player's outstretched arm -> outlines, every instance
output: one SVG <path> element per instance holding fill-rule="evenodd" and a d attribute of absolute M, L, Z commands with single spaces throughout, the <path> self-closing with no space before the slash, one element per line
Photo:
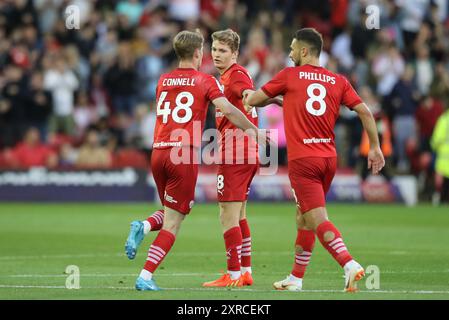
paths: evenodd
<path fill-rule="evenodd" d="M 264 107 L 271 104 L 276 104 L 281 107 L 282 107 L 283 103 L 283 98 L 282 96 L 278 96 L 271 98 L 266 95 L 263 91 L 259 89 L 258 91 L 253 90 L 249 89 L 247 89 L 243 91 L 243 102 L 246 109 L 246 103 L 248 103 L 248 99 L 251 94 L 251 96 L 255 94 L 256 94 L 256 97 L 251 97 L 251 99 L 255 99 L 261 102 L 257 104 L 253 104 L 249 103 L 250 108 L 255 107 Z M 259 90 L 263 95 L 259 96 L 258 95 Z"/>
<path fill-rule="evenodd" d="M 212 103 L 221 111 L 223 115 L 231 121 L 234 125 L 243 130 L 251 136 L 257 138 L 258 134 L 258 130 L 256 126 L 247 119 L 247 117 L 224 97 L 220 97 L 213 100 Z"/>
<path fill-rule="evenodd" d="M 282 107 L 283 102 L 283 98 L 279 96 L 271 98 L 268 96 L 260 89 L 256 91 L 248 89 L 247 89 L 243 91 L 243 105 L 244 103 L 245 110 L 249 112 L 253 107 L 264 107 L 271 104 L 276 104 L 281 107 Z"/>
<path fill-rule="evenodd" d="M 361 121 L 363 126 L 367 133 L 369 138 L 370 148 L 368 155 L 368 169 L 372 169 L 372 174 L 378 174 L 385 165 L 385 161 L 380 146 L 376 124 L 373 116 L 366 104 L 362 103 L 354 107 L 353 109 L 358 115 Z"/>

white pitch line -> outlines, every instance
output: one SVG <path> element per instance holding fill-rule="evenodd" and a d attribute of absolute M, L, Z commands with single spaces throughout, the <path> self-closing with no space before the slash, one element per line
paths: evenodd
<path fill-rule="evenodd" d="M 67 278 L 70 274 L 18 274 L 14 275 L 0 275 L 0 278 L 58 278 L 62 277 L 63 278 Z M 220 273 L 160 273 L 156 275 L 159 277 L 162 276 L 172 276 L 176 277 L 191 276 L 201 276 L 205 275 L 207 276 L 220 275 Z M 80 276 L 83 277 L 94 277 L 92 278 L 99 277 L 97 278 L 104 277 L 137 277 L 139 273 L 131 274 L 82 274 L 81 272 Z"/>
<path fill-rule="evenodd" d="M 0 256 L 0 261 L 17 260 L 30 260 L 53 259 L 59 259 L 84 258 L 113 257 L 126 257 L 125 252 L 117 253 L 96 253 L 74 254 L 35 255 L 9 256 Z M 188 257 L 196 256 L 200 257 L 207 256 L 225 256 L 225 253 L 218 250 L 215 251 L 206 251 L 198 252 L 200 251 L 190 252 L 183 251 L 181 252 L 173 252 L 173 255 L 178 256 L 190 256 Z M 253 251 L 252 254 L 254 256 L 267 256 L 265 255 L 274 256 L 285 256 L 294 255 L 294 251 L 279 251 L 274 253 L 271 251 Z M 397 255 L 416 254 L 416 252 L 406 251 L 390 251 L 388 252 L 383 252 L 382 255 Z M 366 253 L 371 253 L 380 254 L 379 251 L 370 251 L 363 251 Z M 144 249 L 141 254 L 144 255 L 145 251 Z"/>
<path fill-rule="evenodd" d="M 69 274 L 19 274 L 1 275 L 0 273 L 0 278 L 65 278 L 69 276 Z M 437 274 L 442 274 L 449 273 L 449 269 L 447 270 L 433 270 L 429 271 L 419 270 L 404 270 L 400 271 L 390 270 L 381 271 L 381 274 L 430 274 L 428 273 Z M 210 276 L 221 275 L 221 273 L 189 273 L 157 273 L 156 277 L 187 277 Z M 137 277 L 138 273 L 130 274 L 85 274 L 81 273 L 80 276 L 83 277 L 95 278 L 114 277 Z M 316 271 L 318 272 L 313 272 L 313 274 L 341 274 L 341 271 Z M 264 276 L 285 274 L 285 272 L 275 272 L 265 273 L 258 273 Z"/>
<path fill-rule="evenodd" d="M 48 289 L 66 289 L 66 287 L 64 286 L 42 286 L 24 285 L 0 285 L 0 288 L 31 288 Z"/>
<path fill-rule="evenodd" d="M 228 291 L 239 292 L 277 292 L 280 294 L 297 294 L 299 295 L 305 293 L 345 293 L 341 290 L 303 290 L 300 292 L 294 292 L 271 290 L 256 289 L 236 288 L 161 288 L 165 291 L 211 291 L 224 292 Z M 419 290 L 414 291 L 410 290 L 361 290 L 357 293 L 367 293 L 374 294 L 378 293 L 385 294 L 449 294 L 449 291 L 441 291 Z M 8 288 L 27 289 L 31 288 L 42 289 L 67 289 L 63 286 L 44 286 L 22 285 L 0 285 L 0 288 Z M 96 289 L 119 290 L 136 290 L 132 287 L 118 287 L 108 286 L 104 287 L 98 286 L 94 286 L 86 287 L 82 286 L 77 290 L 88 289 Z"/>
<path fill-rule="evenodd" d="M 397 293 L 404 294 L 449 294 L 449 291 L 441 291 L 419 290 L 415 291 L 405 290 L 360 290 L 354 294 L 361 293 L 376 293 L 399 294 Z M 285 293 L 297 294 L 306 293 L 346 293 L 342 290 L 303 290 L 300 292 L 295 292 L 272 290 L 263 290 L 253 289 L 237 288 L 227 289 L 234 291 L 263 292 L 280 292 L 280 294 Z M 223 291 L 223 289 L 217 288 L 207 288 L 209 289 L 201 288 L 162 288 L 165 290 L 184 291 L 182 290 L 190 291 L 188 290 L 199 291 Z"/>
<path fill-rule="evenodd" d="M 31 255 L 29 256 L 25 255 L 21 256 L 6 256 L 0 257 L 0 261 L 11 260 L 23 260 L 21 259 L 30 260 L 50 259 L 67 258 L 87 258 L 110 257 L 116 257 L 125 256 L 125 254 L 123 253 L 91 253 L 87 254 L 66 254 L 44 255 L 39 255 L 35 256 Z"/>

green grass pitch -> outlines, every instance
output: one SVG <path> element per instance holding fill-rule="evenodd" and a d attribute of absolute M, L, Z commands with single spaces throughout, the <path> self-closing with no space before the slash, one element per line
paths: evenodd
<path fill-rule="evenodd" d="M 360 292 L 353 294 L 342 293 L 343 283 L 342 270 L 317 241 L 303 284 L 304 293 L 279 292 L 272 289 L 272 283 L 285 277 L 292 270 L 295 233 L 294 204 L 248 204 L 248 215 L 252 234 L 254 286 L 232 289 L 210 289 L 201 287 L 202 282 L 215 279 L 225 267 L 225 256 L 217 205 L 196 205 L 184 222 L 174 247 L 155 274 L 157 284 L 166 290 L 159 292 L 138 292 L 134 290 L 135 279 L 144 263 L 148 247 L 156 233 L 151 233 L 144 241 L 135 260 L 129 261 L 124 254 L 124 245 L 129 229 L 129 223 L 135 219 L 142 219 L 157 208 L 154 204 L 6 204 L 0 205 L 0 299 L 224 299 L 228 300 L 245 299 L 257 300 L 272 299 L 449 299 L 449 207 L 434 208 L 426 205 L 409 208 L 397 205 L 329 205 L 330 218 L 340 230 L 352 255 L 364 266 L 377 265 L 380 271 L 380 286 L 377 290 L 367 288 L 365 279 L 359 284 Z M 80 289 L 69 290 L 65 288 L 67 276 L 64 271 L 69 264 L 80 268 Z"/>

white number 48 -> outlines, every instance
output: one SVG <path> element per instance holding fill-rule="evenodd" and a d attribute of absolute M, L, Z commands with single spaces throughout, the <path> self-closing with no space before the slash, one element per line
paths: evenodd
<path fill-rule="evenodd" d="M 192 111 L 191 107 L 194 102 L 194 98 L 191 93 L 186 91 L 180 92 L 177 96 L 175 100 L 176 105 L 174 109 L 170 109 L 170 101 L 164 101 L 167 95 L 168 91 L 162 91 L 157 104 L 157 116 L 163 116 L 162 123 L 167 124 L 170 113 L 173 120 L 178 123 L 185 123 L 191 120 L 192 116 Z M 185 112 L 184 116 L 180 117 L 179 114 L 180 110 L 184 110 Z M 183 103 L 183 99 L 188 99 Z"/>

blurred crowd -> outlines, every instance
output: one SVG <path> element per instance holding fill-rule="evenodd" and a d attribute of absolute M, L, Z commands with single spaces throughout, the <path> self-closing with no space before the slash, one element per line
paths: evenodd
<path fill-rule="evenodd" d="M 56 168 L 112 168 L 130 165 L 143 168 L 147 167 L 152 144 L 155 119 L 155 90 L 160 74 L 177 66 L 171 39 L 179 30 L 200 28 L 206 40 L 202 71 L 218 76 L 210 55 L 210 33 L 220 29 L 231 28 L 241 35 L 239 62 L 247 68 L 258 88 L 284 67 L 292 65 L 287 56 L 294 31 L 301 27 L 314 27 L 324 35 L 324 49 L 320 58 L 322 65 L 333 71 L 345 74 L 375 115 L 387 164 L 384 175 L 389 180 L 394 174 L 413 174 L 417 176 L 423 195 L 434 187 L 434 156 L 430 141 L 437 120 L 449 106 L 449 0 L 317 0 L 311 1 L 273 0 L 4 0 L 0 2 L 0 167 L 21 168 L 40 165 Z M 363 177 L 368 176 L 365 161 L 369 146 L 361 125 L 354 112 L 343 108 L 335 132 L 340 158 L 339 167 L 359 170 Z M 281 111 L 274 105 L 259 110 L 260 127 L 279 129 L 279 152 L 281 164 L 286 164 L 286 150 Z M 70 29 L 66 24 L 66 7 L 75 4 L 79 10 L 80 29 Z M 379 10 L 379 29 L 369 29 L 375 18 L 366 11 L 368 5 L 376 5 Z M 214 127 L 214 111 L 210 107 L 206 127 Z"/>

